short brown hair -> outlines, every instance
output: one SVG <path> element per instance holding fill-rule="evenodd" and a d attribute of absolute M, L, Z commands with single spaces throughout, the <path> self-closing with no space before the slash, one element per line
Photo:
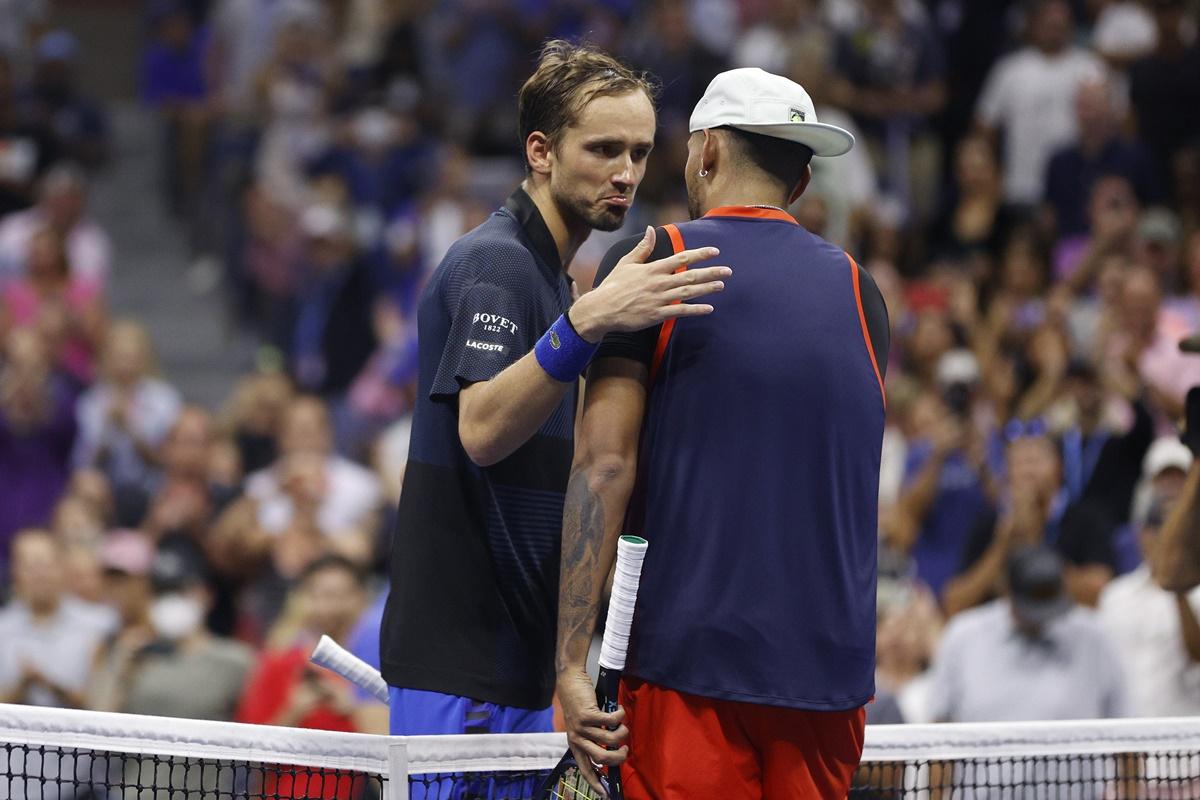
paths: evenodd
<path fill-rule="evenodd" d="M 531 132 L 541 131 L 553 145 L 564 129 L 575 124 L 586 105 L 597 97 L 618 95 L 641 90 L 653 102 L 659 93 L 657 83 L 647 74 L 633 71 L 608 54 L 589 45 L 575 45 L 560 39 L 546 41 L 540 53 L 536 68 L 520 89 L 518 100 L 519 124 L 522 152 Z"/>

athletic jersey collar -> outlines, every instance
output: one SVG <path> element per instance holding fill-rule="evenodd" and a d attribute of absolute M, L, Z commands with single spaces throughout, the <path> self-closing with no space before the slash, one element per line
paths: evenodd
<path fill-rule="evenodd" d="M 717 217 L 733 217 L 747 219 L 756 219 L 780 221 L 796 225 L 800 224 L 789 214 L 777 209 L 752 206 L 724 206 L 712 209 L 704 215 L 704 218 Z"/>
<path fill-rule="evenodd" d="M 518 187 L 505 202 L 503 209 L 515 218 L 522 227 L 531 244 L 534 255 L 545 276 L 552 285 L 557 285 L 559 278 L 564 272 L 555 241 L 536 205 L 531 198 L 522 188 Z"/>

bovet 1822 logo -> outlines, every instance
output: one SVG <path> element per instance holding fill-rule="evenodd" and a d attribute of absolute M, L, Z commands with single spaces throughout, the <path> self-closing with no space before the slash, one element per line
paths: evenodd
<path fill-rule="evenodd" d="M 518 326 L 516 324 L 504 317 L 496 314 L 479 312 L 474 314 L 471 325 L 482 324 L 484 330 L 494 333 L 506 332 L 510 334 L 516 334 L 518 330 Z"/>
<path fill-rule="evenodd" d="M 504 345 L 493 343 L 483 342 L 469 338 L 466 342 L 466 347 L 485 352 L 490 352 L 503 353 L 506 349 Z"/>

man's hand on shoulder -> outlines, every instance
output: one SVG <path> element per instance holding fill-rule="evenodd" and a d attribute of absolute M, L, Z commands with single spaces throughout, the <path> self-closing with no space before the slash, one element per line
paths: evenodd
<path fill-rule="evenodd" d="M 725 266 L 713 266 L 696 269 L 685 269 L 691 265 L 714 258 L 720 253 L 714 246 L 685 250 L 662 259 L 646 262 L 654 250 L 656 238 L 655 229 L 648 226 L 646 234 L 633 250 L 620 260 L 599 286 L 581 298 L 569 311 L 569 320 L 581 337 L 596 344 L 609 332 L 641 330 L 672 318 L 710 314 L 714 307 L 708 304 L 686 302 L 724 290 L 723 279 L 732 275 L 732 270 Z"/>

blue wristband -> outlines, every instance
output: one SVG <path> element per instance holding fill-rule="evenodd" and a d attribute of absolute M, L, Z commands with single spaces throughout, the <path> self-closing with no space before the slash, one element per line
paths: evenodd
<path fill-rule="evenodd" d="M 575 382 L 588 365 L 598 346 L 590 343 L 580 337 L 571 324 L 566 314 L 562 314 L 551 326 L 535 345 L 534 352 L 539 365 L 555 380 L 566 383 Z"/>

